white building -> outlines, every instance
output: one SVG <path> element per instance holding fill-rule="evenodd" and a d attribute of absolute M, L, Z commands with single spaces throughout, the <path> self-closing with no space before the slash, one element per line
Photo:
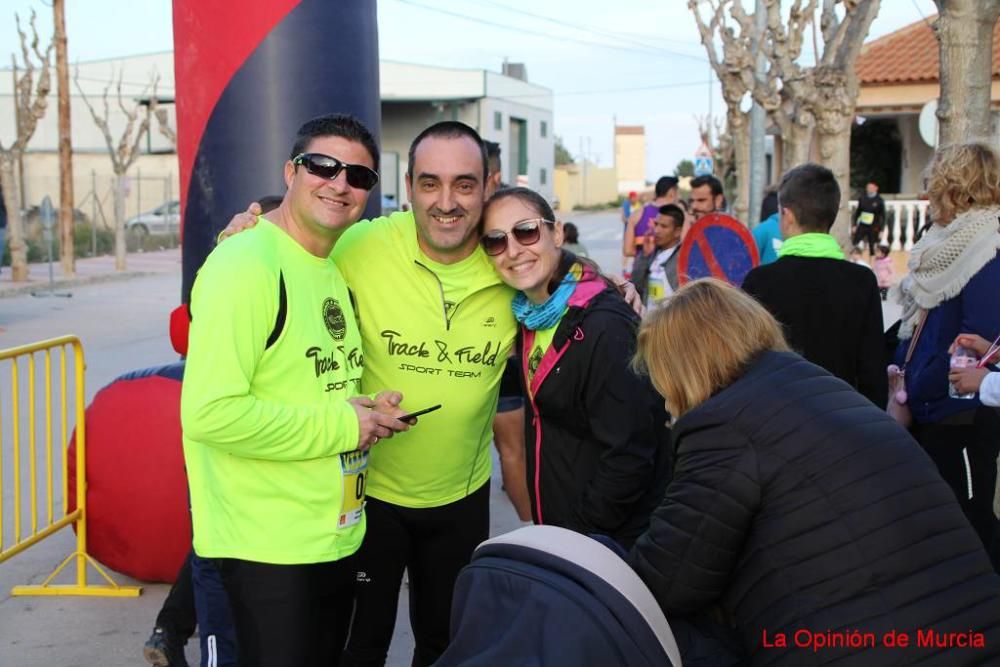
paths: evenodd
<path fill-rule="evenodd" d="M 486 139 L 500 143 L 504 183 L 529 185 L 551 200 L 554 160 L 553 96 L 549 89 L 527 82 L 523 65 L 504 63 L 504 74 L 480 69 L 448 68 L 386 61 L 380 62 L 382 175 L 382 194 L 394 196 L 399 203 L 406 202 L 404 182 L 409 144 L 423 128 L 437 121 L 453 119 L 468 123 Z M 112 170 L 105 142 L 81 96 L 81 88 L 100 114 L 104 113 L 102 95 L 109 82 L 121 78 L 122 96 L 129 108 L 137 100 L 148 100 L 152 93 L 151 79 L 159 77 L 155 93 L 174 128 L 174 61 L 172 51 L 117 59 L 93 61 L 71 66 L 71 118 L 76 206 L 86 214 L 110 217 Z M 130 171 L 126 217 L 178 197 L 178 167 L 174 146 L 159 132 L 155 119 L 141 142 L 143 154 Z M 55 73 L 53 68 L 48 108 L 29 144 L 23 162 L 23 191 L 25 206 L 35 205 L 47 194 L 58 201 L 57 112 Z M 15 124 L 13 78 L 9 69 L 0 70 L 0 139 L 6 147 L 14 137 Z M 124 129 L 127 119 L 118 106 L 114 85 L 108 97 L 109 124 L 116 143 Z"/>
<path fill-rule="evenodd" d="M 504 183 L 527 185 L 551 200 L 554 162 L 554 144 L 551 91 L 510 75 L 523 73 L 523 68 L 507 65 L 508 75 L 482 70 L 443 68 L 386 61 L 380 64 L 380 78 L 382 122 L 382 165 L 384 193 L 391 193 L 389 182 L 396 164 L 397 191 L 405 198 L 403 179 L 407 165 L 407 154 L 411 140 L 425 127 L 440 120 L 458 120 L 476 128 L 483 138 L 500 144 Z"/>

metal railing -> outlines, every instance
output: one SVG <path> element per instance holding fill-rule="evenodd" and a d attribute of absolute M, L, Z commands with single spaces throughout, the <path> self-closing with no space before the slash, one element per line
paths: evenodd
<path fill-rule="evenodd" d="M 82 345 L 76 336 L 65 336 L 0 351 L 0 367 L 8 366 L 10 375 L 10 392 L 5 396 L 0 386 L 0 398 L 8 399 L 10 408 L 10 470 L 5 469 L 2 411 L 0 414 L 0 564 L 64 528 L 75 524 L 77 548 L 38 586 L 14 586 L 12 595 L 61 595 L 135 597 L 142 591 L 138 586 L 118 586 L 87 552 L 86 461 L 86 437 L 84 376 L 85 368 Z M 72 407 L 76 430 L 75 465 L 76 477 L 75 508 L 69 512 L 69 457 L 62 443 L 68 440 L 69 428 L 67 358 L 72 349 L 73 376 Z M 38 428 L 38 395 L 36 355 L 43 356 L 44 376 L 42 429 Z M 71 562 L 75 562 L 75 581 L 71 584 L 58 585 L 51 583 Z M 53 391 L 53 351 L 58 349 L 58 415 L 53 414 L 56 407 Z M 88 562 L 101 576 L 107 584 L 94 585 L 87 582 Z M 39 431 L 43 434 L 44 476 L 39 480 Z M 58 488 L 54 480 L 57 452 L 61 454 L 61 480 Z M 61 440 L 53 440 L 53 418 L 59 419 Z M 9 479 L 12 489 L 12 509 L 4 504 Z M 61 516 L 55 515 L 57 489 L 61 488 Z M 26 393 L 21 378 L 22 365 L 27 369 Z M 25 441 L 27 445 L 27 462 L 23 457 Z M 5 524 L 12 520 L 12 530 Z M 8 545 L 7 534 L 13 538 Z"/>
<path fill-rule="evenodd" d="M 919 231 L 923 228 L 927 221 L 928 200 L 886 200 L 886 223 L 881 231 L 880 242 L 889 245 L 891 250 L 896 251 L 900 250 L 909 251 L 917 239 Z M 849 204 L 852 215 L 858 204 L 857 200 L 851 200 Z"/>

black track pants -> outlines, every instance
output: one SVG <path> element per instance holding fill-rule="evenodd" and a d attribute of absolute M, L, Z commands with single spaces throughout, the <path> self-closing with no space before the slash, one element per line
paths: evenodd
<path fill-rule="evenodd" d="M 404 569 L 409 571 L 410 620 L 415 642 L 413 666 L 430 665 L 438 659 L 448 645 L 452 594 L 458 573 L 470 560 L 475 547 L 489 537 L 489 482 L 468 496 L 445 506 L 418 509 L 402 507 L 369 497 L 366 504 L 367 526 L 365 538 L 358 556 L 356 606 L 350 634 L 342 665 L 367 666 L 384 664 L 394 629 L 400 588 Z"/>

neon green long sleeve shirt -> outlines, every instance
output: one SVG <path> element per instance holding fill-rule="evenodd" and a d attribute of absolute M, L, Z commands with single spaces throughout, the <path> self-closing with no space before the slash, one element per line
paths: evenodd
<path fill-rule="evenodd" d="M 356 223 L 338 241 L 332 254 L 355 296 L 366 354 L 363 384 L 365 393 L 391 388 L 403 392 L 403 409 L 417 410 L 441 403 L 442 409 L 422 417 L 414 428 L 379 443 L 371 450 L 368 495 L 390 503 L 413 508 L 436 507 L 462 499 L 488 481 L 492 465 L 489 451 L 500 380 L 517 330 L 510 306 L 514 291 L 503 284 L 481 248 L 457 265 L 441 266 L 428 259 L 419 249 L 413 213 L 395 213 L 388 217 Z"/>
<path fill-rule="evenodd" d="M 356 478 L 366 459 L 356 450 L 359 432 L 356 413 L 346 399 L 359 394 L 363 362 L 360 335 L 345 282 L 333 260 L 314 257 L 280 229 L 262 218 L 258 226 L 229 240 L 213 251 L 200 271 L 192 292 L 190 342 L 182 391 L 181 414 L 192 507 L 195 552 L 204 557 L 226 557 L 278 564 L 325 562 L 348 556 L 359 547 L 365 529 L 361 502 L 365 480 Z M 282 279 L 287 299 L 286 317 L 277 339 L 268 348 L 268 339 L 276 328 Z"/>

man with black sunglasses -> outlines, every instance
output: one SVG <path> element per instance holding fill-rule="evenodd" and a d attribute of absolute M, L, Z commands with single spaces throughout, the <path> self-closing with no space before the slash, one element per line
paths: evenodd
<path fill-rule="evenodd" d="M 406 428 L 397 392 L 383 392 L 373 399 L 361 395 L 362 343 L 346 282 L 329 255 L 336 241 L 361 215 L 375 181 L 378 153 L 372 134 L 352 116 L 331 115 L 314 119 L 301 126 L 283 175 L 288 189 L 281 204 L 253 230 L 213 250 L 200 271 L 192 292 L 190 337 L 181 402 L 184 449 L 191 499 L 195 554 L 215 561 L 228 597 L 236 630 L 240 666 L 337 664 L 347 634 L 357 568 L 354 556 L 365 534 L 364 493 L 368 448 Z"/>
<path fill-rule="evenodd" d="M 347 164 L 334 157 L 319 153 L 300 153 L 292 159 L 292 165 L 303 165 L 309 173 L 330 181 L 335 181 L 338 174 L 344 171 L 346 182 L 350 187 L 368 192 L 376 186 L 379 178 L 377 172 L 365 165 L 359 164 Z"/>

